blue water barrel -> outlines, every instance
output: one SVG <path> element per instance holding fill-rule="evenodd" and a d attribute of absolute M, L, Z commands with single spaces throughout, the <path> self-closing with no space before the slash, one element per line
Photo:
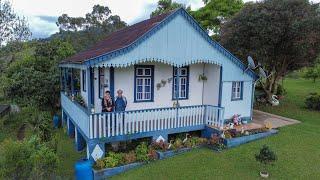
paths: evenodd
<path fill-rule="evenodd" d="M 54 128 L 59 128 L 60 126 L 60 119 L 58 115 L 54 115 L 53 118 Z"/>
<path fill-rule="evenodd" d="M 82 159 L 78 161 L 77 161 L 75 165 L 75 172 L 76 180 L 93 180 L 93 172 L 92 170 L 93 162 L 87 159 Z"/>

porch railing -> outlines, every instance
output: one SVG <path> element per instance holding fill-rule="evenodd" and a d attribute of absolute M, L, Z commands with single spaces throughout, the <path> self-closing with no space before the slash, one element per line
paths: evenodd
<path fill-rule="evenodd" d="M 71 100 L 64 92 L 61 92 L 61 105 L 63 109 L 64 112 L 67 113 L 68 117 L 72 119 L 87 137 L 89 137 L 89 113 L 87 109 L 86 109 L 76 102 Z"/>
<path fill-rule="evenodd" d="M 188 106 L 176 108 L 165 108 L 149 109 L 129 111 L 121 112 L 101 113 L 91 114 L 89 122 L 89 138 L 102 138 L 146 132 L 156 131 L 177 128 L 194 126 L 201 125 L 206 125 L 215 126 L 219 128 L 223 126 L 224 122 L 223 118 L 224 108 L 208 105 L 199 105 L 197 106 Z"/>

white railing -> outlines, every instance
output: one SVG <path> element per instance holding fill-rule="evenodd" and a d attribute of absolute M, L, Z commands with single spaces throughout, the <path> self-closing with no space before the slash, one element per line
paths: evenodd
<path fill-rule="evenodd" d="M 139 110 L 120 112 L 102 113 L 98 113 L 90 115 L 89 128 L 89 138 L 101 138 L 118 136 L 146 132 L 156 131 L 177 128 L 194 126 L 201 125 L 207 125 L 219 127 L 222 127 L 224 122 L 223 118 L 224 108 L 207 105 L 200 105 L 198 106 L 191 106 L 175 108 L 165 108 L 151 109 Z"/>
<path fill-rule="evenodd" d="M 63 109 L 67 114 L 77 125 L 88 138 L 89 136 L 89 112 L 83 107 L 76 102 L 71 100 L 69 97 L 62 92 L 61 93 L 61 105 Z"/>

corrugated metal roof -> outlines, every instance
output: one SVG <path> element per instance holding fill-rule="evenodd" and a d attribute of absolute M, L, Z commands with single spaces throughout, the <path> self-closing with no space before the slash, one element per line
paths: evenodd
<path fill-rule="evenodd" d="M 112 33 L 106 37 L 106 38 L 90 48 L 62 61 L 62 63 L 83 63 L 84 61 L 101 55 L 107 53 L 123 48 L 129 45 L 142 36 L 151 29 L 162 21 L 167 17 L 175 11 L 171 11 L 171 12 L 164 14 L 159 15 L 127 27 L 120 30 Z"/>

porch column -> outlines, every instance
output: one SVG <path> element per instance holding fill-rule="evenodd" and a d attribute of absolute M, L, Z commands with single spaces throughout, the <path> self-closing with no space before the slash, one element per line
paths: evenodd
<path fill-rule="evenodd" d="M 63 68 L 63 72 L 64 76 L 63 74 L 64 78 L 63 76 L 64 82 L 63 81 L 64 84 L 64 92 L 67 93 L 67 68 Z"/>
<path fill-rule="evenodd" d="M 95 161 L 101 158 L 105 157 L 105 143 L 98 140 L 89 140 L 87 143 L 87 159 L 92 160 L 90 161 Z"/>
<path fill-rule="evenodd" d="M 72 122 L 68 116 L 67 120 L 67 124 L 68 132 L 69 137 L 73 138 L 75 136 L 74 131 L 75 133 L 75 126 Z"/>
<path fill-rule="evenodd" d="M 91 69 L 89 66 L 86 70 L 86 74 L 87 80 L 86 78 L 87 86 L 87 94 L 88 92 L 87 96 L 88 100 L 87 99 L 87 104 L 89 112 L 91 112 L 93 99 L 92 98 L 92 83 L 94 83 L 90 81 L 92 80 L 91 74 L 92 76 Z"/>
<path fill-rule="evenodd" d="M 70 81 L 71 85 L 71 95 L 74 95 L 74 79 L 73 72 L 73 68 L 71 68 L 71 73 L 70 77 L 71 81 L 70 79 L 71 83 Z"/>
<path fill-rule="evenodd" d="M 85 140 L 82 135 L 78 129 L 79 128 L 75 128 L 75 136 L 76 150 L 78 151 L 82 151 L 85 147 Z"/>
<path fill-rule="evenodd" d="M 180 69 L 181 68 L 177 67 L 177 74 L 176 79 L 177 77 L 176 82 L 177 87 L 176 92 L 176 100 L 178 106 L 179 104 L 179 90 L 180 86 L 179 88 L 180 82 L 180 71 L 179 73 Z"/>

